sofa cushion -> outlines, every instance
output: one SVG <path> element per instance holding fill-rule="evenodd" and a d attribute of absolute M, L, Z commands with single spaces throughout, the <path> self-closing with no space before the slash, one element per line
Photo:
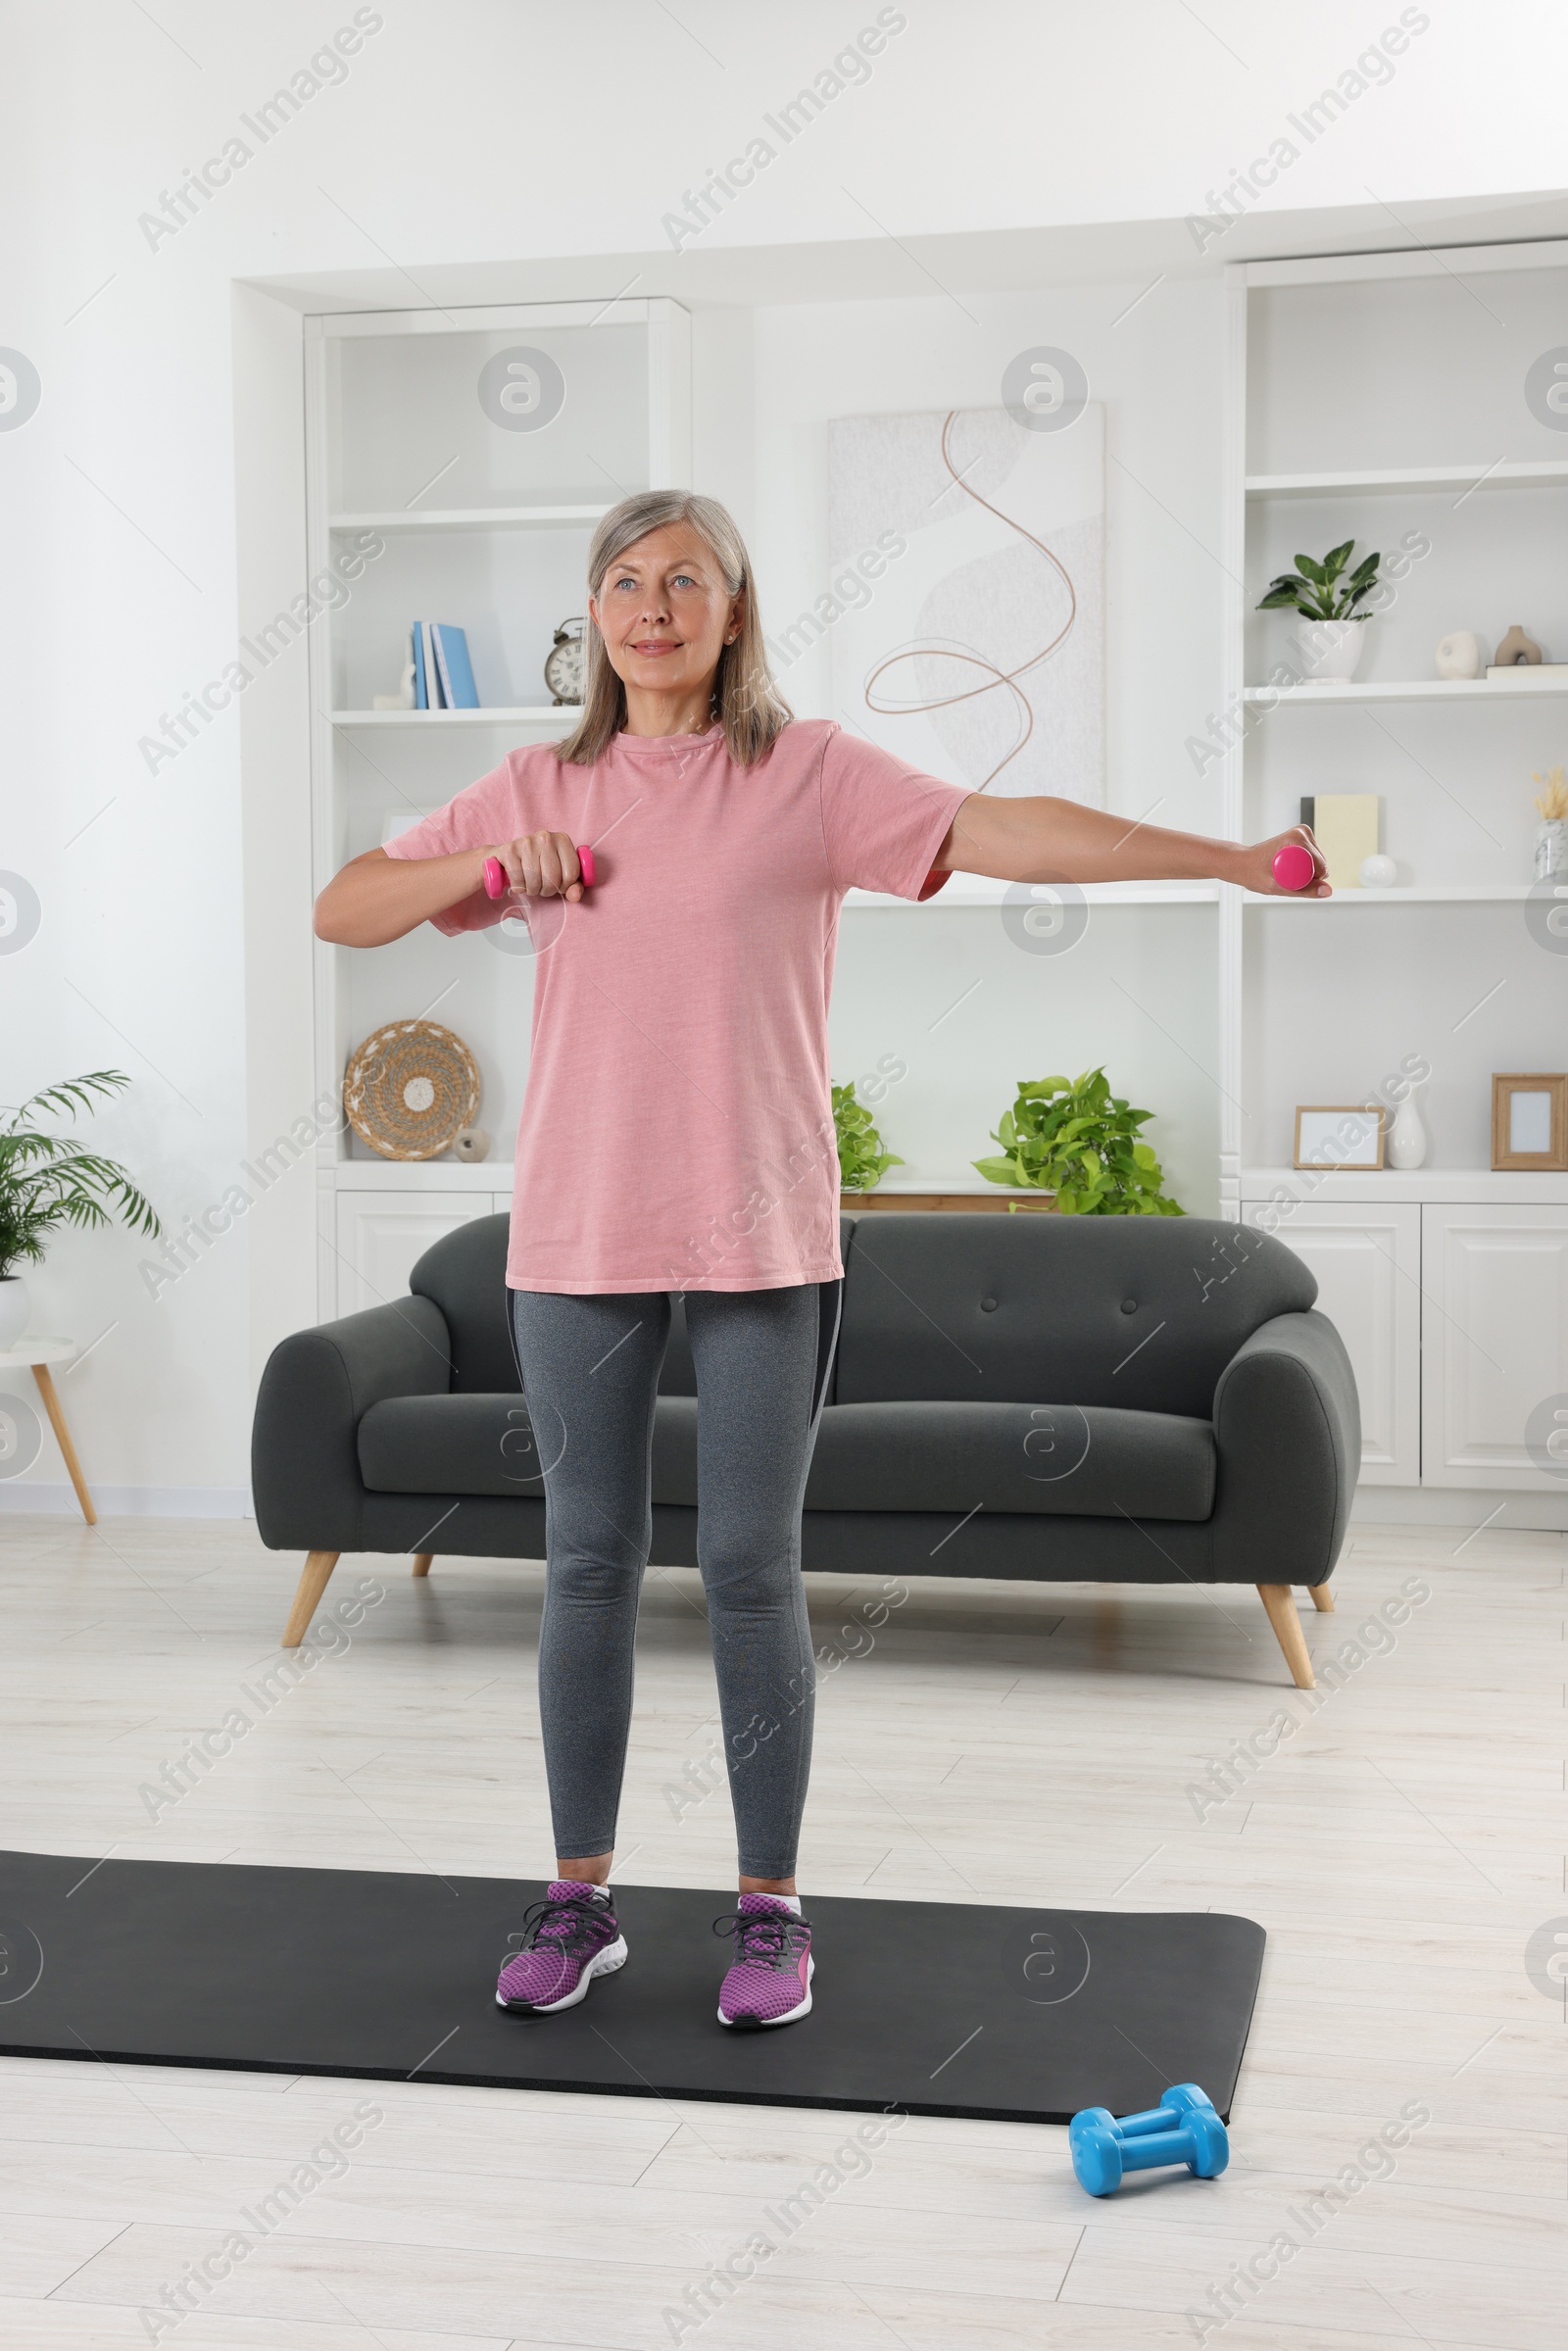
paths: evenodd
<path fill-rule="evenodd" d="M 1203 1521 L 1211 1514 L 1215 1489 L 1215 1447 L 1211 1424 L 1199 1418 L 1116 1408 L 914 1400 L 837 1405 L 822 1415 L 806 1495 L 806 1508 L 844 1511 L 970 1511 Z"/>
<path fill-rule="evenodd" d="M 358 1452 L 365 1488 L 380 1493 L 542 1497 L 545 1489 L 529 1415 L 521 1394 L 503 1393 L 388 1398 L 366 1412 L 358 1427 Z M 697 1496 L 697 1397 L 662 1396 L 657 1399 L 654 1445 L 654 1490 L 656 1500 L 696 1505 Z"/>
<path fill-rule="evenodd" d="M 1204 1219 L 902 1211 L 858 1216 L 848 1251 L 835 1403 L 940 1399 L 1030 1403 L 1043 1396 L 1069 1396 L 1078 1404 L 1210 1418 L 1218 1375 L 1252 1332 L 1277 1315 L 1312 1307 L 1316 1281 L 1296 1252 L 1254 1228 Z"/>
<path fill-rule="evenodd" d="M 542 1497 L 544 1487 L 532 1428 L 520 1392 L 456 1394 L 389 1398 L 369 1407 L 358 1425 L 358 1454 L 366 1489 L 387 1493 Z"/>
<path fill-rule="evenodd" d="M 914 1402 L 825 1407 L 820 1421 L 805 1507 L 840 1511 L 988 1511 L 1067 1516 L 1106 1515 L 1202 1521 L 1211 1513 L 1216 1454 L 1208 1422 L 1102 1407 Z M 366 1488 L 380 1493 L 540 1497 L 544 1482 L 526 1408 L 519 1395 L 393 1397 L 373 1405 L 359 1422 L 358 1454 Z M 653 1502 L 690 1507 L 697 1505 L 698 1399 L 662 1396 L 655 1406 Z"/>

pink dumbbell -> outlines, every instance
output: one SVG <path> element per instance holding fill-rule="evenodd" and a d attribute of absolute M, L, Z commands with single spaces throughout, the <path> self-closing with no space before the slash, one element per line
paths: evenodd
<path fill-rule="evenodd" d="M 1298 893 L 1307 888 L 1316 876 L 1316 862 L 1310 851 L 1302 845 L 1288 843 L 1277 851 L 1272 860 L 1273 877 L 1281 890 L 1290 893 Z"/>
<path fill-rule="evenodd" d="M 498 858 L 491 857 L 484 861 L 483 878 L 486 894 L 494 901 L 507 895 L 512 887 L 504 866 Z M 595 886 L 596 872 L 594 854 L 590 845 L 578 844 L 576 850 L 581 871 L 580 876 L 583 887 L 588 890 Z"/>

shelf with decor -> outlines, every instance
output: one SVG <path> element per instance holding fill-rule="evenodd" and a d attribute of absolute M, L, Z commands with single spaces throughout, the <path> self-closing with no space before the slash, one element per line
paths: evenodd
<path fill-rule="evenodd" d="M 1535 678 L 1405 679 L 1383 681 L 1327 681 L 1278 689 L 1262 686 L 1245 687 L 1242 698 L 1246 704 L 1309 708 L 1346 704 L 1370 704 L 1398 702 L 1488 703 L 1568 694 L 1568 674 Z"/>
<path fill-rule="evenodd" d="M 1090 906 L 1136 906 L 1213 904 L 1219 896 L 1220 884 L 1211 880 L 1071 884 L 1067 886 Z M 1027 886 L 962 872 L 955 874 L 922 908 L 999 906 L 1026 903 L 1011 894 Z M 915 903 L 899 896 L 851 888 L 844 898 L 845 908 L 909 908 Z M 1048 893 L 1054 885 L 1035 885 Z"/>
<path fill-rule="evenodd" d="M 1285 894 L 1274 896 L 1241 892 L 1242 903 L 1249 907 L 1281 907 L 1309 908 L 1321 912 L 1351 906 L 1447 904 L 1461 905 L 1511 904 L 1531 900 L 1537 884 L 1459 884 L 1396 885 L 1340 887 L 1328 902 Z M 1568 897 L 1568 875 L 1563 876 L 1563 894 Z"/>
<path fill-rule="evenodd" d="M 560 707 L 543 705 L 447 710 L 332 710 L 329 723 L 338 728 L 433 727 L 503 725 L 548 726 L 565 731 L 575 724 L 581 706 L 566 705 Z"/>
<path fill-rule="evenodd" d="M 583 614 L 587 551 L 594 526 L 622 494 L 691 481 L 690 316 L 679 303 L 654 299 L 321 316 L 306 321 L 306 543 L 313 577 L 345 553 L 362 559 L 343 598 L 310 630 L 314 887 L 318 890 L 345 861 L 453 798 L 514 739 L 547 739 L 575 725 L 579 706 L 554 703 L 544 673 L 564 622 Z M 352 1126 L 318 1146 L 319 1306 L 323 1319 L 399 1291 L 421 1250 L 455 1223 L 506 1204 L 525 1069 L 532 974 L 527 955 L 419 929 L 368 954 L 317 943 L 314 1051 L 318 1091 L 331 1100 L 366 1038 L 389 1028 L 429 1055 L 433 1096 L 458 1072 L 451 1100 L 478 1098 L 473 1119 L 490 1138 L 484 1158 L 385 1156 Z M 374 698 L 398 693 L 414 622 L 463 630 L 479 706 L 439 709 L 374 708 Z M 375 1113 L 418 1126 L 423 1099 L 417 1075 L 407 1106 L 389 1101 Z"/>
<path fill-rule="evenodd" d="M 329 518 L 328 529 L 337 535 L 372 531 L 382 534 L 441 530 L 504 530 L 594 524 L 612 508 L 610 502 L 506 507 L 482 507 L 411 511 L 406 509 L 336 514 Z"/>
<path fill-rule="evenodd" d="M 1463 493 L 1485 489 L 1568 486 L 1568 460 L 1541 460 L 1533 462 L 1493 461 L 1475 465 L 1451 465 L 1359 471 L 1249 474 L 1244 488 L 1248 499 L 1295 499 L 1359 494 L 1381 496 L 1458 489 Z"/>
<path fill-rule="evenodd" d="M 1391 1166 L 1375 1170 L 1308 1169 L 1284 1166 L 1244 1168 L 1241 1179 L 1241 1198 L 1247 1202 L 1266 1202 L 1282 1190 L 1304 1204 L 1309 1199 L 1365 1205 L 1392 1200 L 1430 1204 L 1478 1203 L 1568 1206 L 1568 1171 L 1498 1171 L 1486 1166 L 1425 1167 L 1401 1171 Z"/>

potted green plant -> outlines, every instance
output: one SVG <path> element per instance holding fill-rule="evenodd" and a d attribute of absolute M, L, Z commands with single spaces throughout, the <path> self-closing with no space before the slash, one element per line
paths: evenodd
<path fill-rule="evenodd" d="M 1059 1213 L 1112 1215 L 1185 1213 L 1175 1200 L 1163 1195 L 1161 1166 L 1153 1149 L 1140 1139 L 1139 1130 L 1152 1114 L 1111 1095 L 1102 1067 L 1070 1080 L 1061 1075 L 1020 1084 L 1016 1101 L 993 1134 L 1003 1152 L 971 1163 L 988 1181 L 1052 1195 L 1052 1204 Z"/>
<path fill-rule="evenodd" d="M 1365 624 L 1372 614 L 1358 609 L 1377 586 L 1381 552 L 1372 553 L 1345 577 L 1356 542 L 1352 539 L 1329 551 L 1320 562 L 1298 553 L 1294 559 L 1298 569 L 1275 577 L 1257 610 L 1294 609 L 1314 625 L 1300 640 L 1313 671 L 1308 683 L 1346 682 L 1354 676 L 1365 642 Z"/>
<path fill-rule="evenodd" d="M 98 1101 L 131 1083 L 122 1072 L 107 1070 L 85 1074 L 38 1093 L 0 1119 L 0 1349 L 10 1348 L 24 1332 L 31 1303 L 19 1265 L 42 1261 L 47 1237 L 63 1224 L 88 1228 L 108 1226 L 117 1216 L 130 1231 L 156 1235 L 161 1228 L 154 1210 L 123 1169 L 112 1160 L 81 1151 L 73 1140 L 39 1129 L 39 1115 L 93 1113 Z"/>
<path fill-rule="evenodd" d="M 899 1155 L 885 1151 L 869 1111 L 858 1101 L 853 1084 L 830 1086 L 841 1174 L 841 1193 L 864 1192 L 874 1189 L 889 1166 L 906 1163 Z"/>

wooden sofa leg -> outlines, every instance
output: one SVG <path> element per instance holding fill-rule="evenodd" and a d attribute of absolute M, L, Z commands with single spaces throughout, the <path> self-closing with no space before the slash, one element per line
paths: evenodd
<path fill-rule="evenodd" d="M 414 1557 L 414 1563 L 412 1572 L 415 1577 L 423 1577 L 428 1575 L 433 1561 L 433 1553 L 416 1553 Z"/>
<path fill-rule="evenodd" d="M 1320 1612 L 1334 1612 L 1335 1602 L 1330 1585 L 1325 1584 L 1307 1588 L 1315 1608 Z"/>
<path fill-rule="evenodd" d="M 340 1554 L 335 1551 L 318 1550 L 308 1553 L 281 1643 L 284 1648 L 297 1648 L 301 1643 Z"/>
<path fill-rule="evenodd" d="M 1298 1689 L 1310 1690 L 1315 1687 L 1313 1671 L 1291 1585 L 1260 1584 L 1256 1587 Z"/>

